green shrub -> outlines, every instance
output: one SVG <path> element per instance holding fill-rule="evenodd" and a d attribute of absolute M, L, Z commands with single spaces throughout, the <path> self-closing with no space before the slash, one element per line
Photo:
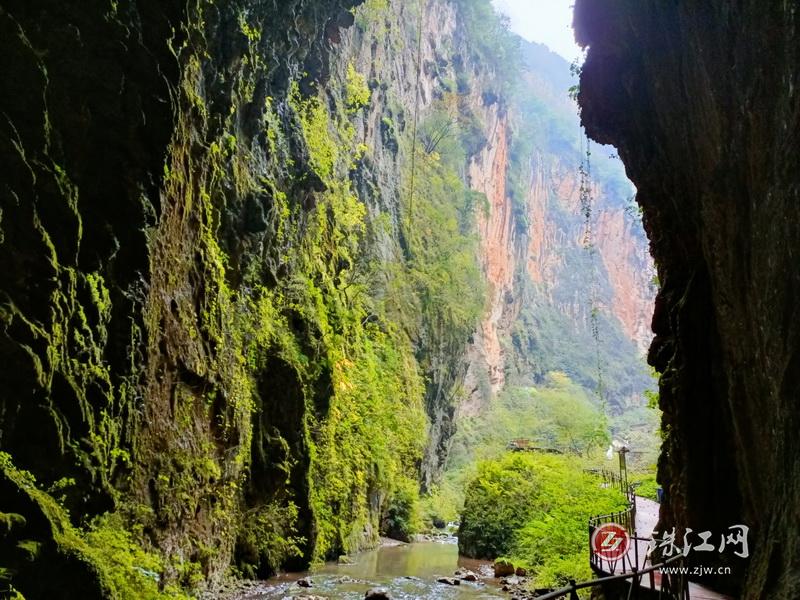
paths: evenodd
<path fill-rule="evenodd" d="M 453 483 L 453 478 L 445 478 L 437 485 L 433 486 L 425 496 L 421 498 L 420 505 L 421 518 L 424 526 L 429 529 L 434 528 L 436 523 L 448 523 L 458 521 L 463 504 L 463 493 L 457 483 Z"/>
<path fill-rule="evenodd" d="M 160 556 L 145 551 L 126 528 L 122 518 L 117 514 L 108 513 L 95 519 L 85 535 L 87 553 L 98 567 L 105 573 L 120 599 L 130 599 L 157 600 L 165 597 L 188 598 L 173 587 L 161 592 L 160 583 L 165 566 Z M 193 580 L 184 582 L 190 585 L 197 585 L 203 580 L 201 575 Z"/>
<path fill-rule="evenodd" d="M 636 494 L 639 496 L 650 499 L 654 501 L 658 501 L 657 492 L 659 485 L 656 479 L 656 475 L 652 473 L 648 473 L 646 474 L 640 474 L 629 478 L 630 482 L 636 486 Z"/>
<path fill-rule="evenodd" d="M 419 499 L 417 484 L 411 480 L 403 479 L 391 493 L 382 522 L 382 534 L 392 538 L 407 542 L 411 540 L 411 535 L 420 530 Z"/>
<path fill-rule="evenodd" d="M 583 471 L 583 464 L 577 457 L 534 453 L 509 453 L 499 459 L 479 464 L 477 477 L 468 486 L 459 534 L 460 551 L 469 556 L 485 558 L 505 557 L 516 565 L 525 567 L 532 573 L 537 587 L 559 585 L 571 578 L 586 579 L 591 577 L 588 559 L 587 521 L 591 516 L 620 510 L 626 505 L 624 496 L 618 490 L 602 488 L 597 478 Z"/>
<path fill-rule="evenodd" d="M 239 567 L 246 576 L 254 578 L 259 574 L 253 566 L 262 564 L 269 568 L 266 572 L 262 567 L 262 575 L 275 572 L 289 559 L 302 556 L 301 545 L 305 542 L 304 538 L 293 535 L 294 528 L 298 517 L 298 509 L 294 503 L 288 502 L 285 506 L 275 502 L 247 511 L 243 516 L 243 524 L 237 549 L 241 557 Z"/>
<path fill-rule="evenodd" d="M 355 111 L 367 105 L 370 101 L 371 93 L 364 76 L 355 69 L 352 64 L 348 64 L 345 85 L 345 94 L 347 106 L 350 111 Z"/>

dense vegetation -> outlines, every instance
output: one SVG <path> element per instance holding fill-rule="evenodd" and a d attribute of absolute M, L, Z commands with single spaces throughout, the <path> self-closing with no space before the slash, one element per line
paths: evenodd
<path fill-rule="evenodd" d="M 536 587 L 558 586 L 572 579 L 590 579 L 586 522 L 590 516 L 612 512 L 624 507 L 626 498 L 615 489 L 603 489 L 599 480 L 584 469 L 617 469 L 617 455 L 608 460 L 605 451 L 611 438 L 609 422 L 592 396 L 562 373 L 552 372 L 539 387 L 507 387 L 481 415 L 462 419 L 453 441 L 447 470 L 441 482 L 424 501 L 424 515 L 429 524 L 435 521 L 459 521 L 459 548 L 465 555 L 494 559 L 505 559 L 528 570 Z M 639 450 L 629 455 L 629 481 L 639 487 L 638 494 L 656 500 L 654 453 L 657 448 L 650 438 L 652 430 L 644 429 L 640 434 L 629 436 Z M 508 452 L 508 440 L 526 438 L 539 450 L 531 452 Z M 633 422 L 657 420 L 656 410 L 643 408 L 648 414 L 631 416 Z M 635 434 L 640 430 L 628 428 L 629 424 L 620 422 L 613 425 Z"/>
<path fill-rule="evenodd" d="M 584 462 L 575 457 L 528 452 L 514 452 L 499 459 L 480 463 L 476 477 L 468 485 L 459 533 L 459 548 L 464 555 L 485 558 L 507 558 L 516 566 L 526 568 L 534 578 L 536 587 L 555 587 L 572 579 L 580 580 L 592 578 L 588 560 L 587 519 L 592 515 L 609 513 L 626 507 L 624 495 L 614 488 L 602 488 L 597 478 L 581 471 Z"/>

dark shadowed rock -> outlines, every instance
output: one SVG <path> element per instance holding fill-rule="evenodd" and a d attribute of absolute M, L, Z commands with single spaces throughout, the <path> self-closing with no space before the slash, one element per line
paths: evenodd
<path fill-rule="evenodd" d="M 798 313 L 800 293 L 800 168 L 798 65 L 800 58 L 800 16 L 796 2 L 739 1 L 735 9 L 725 0 L 689 2 L 578 0 L 575 11 L 576 38 L 590 48 L 581 73 L 579 102 L 586 131 L 598 142 L 615 145 L 636 188 L 660 283 L 652 325 L 655 336 L 647 359 L 660 373 L 662 428 L 665 433 L 658 477 L 665 491 L 658 528 L 662 532 L 674 526 L 713 531 L 717 539 L 735 523 L 750 526 L 749 563 L 730 552 L 689 554 L 689 563 L 731 567 L 731 575 L 703 578 L 703 583 L 746 598 L 798 598 L 799 589 L 800 480 L 798 476 L 800 415 L 800 331 Z"/>

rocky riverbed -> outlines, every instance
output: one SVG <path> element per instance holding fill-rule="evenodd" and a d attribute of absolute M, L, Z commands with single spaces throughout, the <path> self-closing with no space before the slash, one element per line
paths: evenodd
<path fill-rule="evenodd" d="M 351 562 L 328 563 L 313 571 L 279 575 L 266 581 L 250 583 L 227 596 L 228 600 L 281 600 L 285 599 L 306 600 L 340 599 L 345 600 L 363 600 L 369 596 L 373 600 L 409 600 L 437 598 L 459 600 L 507 600 L 512 596 L 501 588 L 509 587 L 494 577 L 492 563 L 459 557 L 455 537 L 433 537 L 428 540 L 409 543 L 384 543 L 377 549 L 361 553 L 351 558 Z"/>

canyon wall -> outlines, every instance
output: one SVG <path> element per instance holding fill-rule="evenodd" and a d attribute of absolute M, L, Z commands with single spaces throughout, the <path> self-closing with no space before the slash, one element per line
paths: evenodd
<path fill-rule="evenodd" d="M 582 120 L 592 138 L 616 146 L 636 187 L 661 285 L 652 324 L 656 336 L 649 352 L 649 361 L 660 373 L 660 399 L 665 437 L 658 477 L 666 492 L 659 527 L 724 532 L 737 523 L 749 526 L 749 562 L 730 553 L 689 554 L 694 562 L 732 566 L 732 575 L 703 580 L 745 598 L 798 598 L 800 591 L 798 535 L 798 407 L 800 331 L 797 326 L 800 276 L 796 261 L 800 236 L 800 177 L 797 167 L 800 103 L 797 66 L 800 59 L 797 6 L 784 2 L 615 2 L 583 0 L 577 3 L 575 20 L 578 40 L 589 48 L 581 79 Z"/>
<path fill-rule="evenodd" d="M 502 118 L 492 74 L 468 50 L 470 39 L 451 2 L 428 2 L 426 8 L 376 1 L 353 13 L 356 2 L 298 0 L 278 5 L 243 0 L 235 2 L 165 3 L 9 3 L 0 8 L 2 70 L 9 83 L 2 91 L 2 188 L 0 252 L 3 268 L 0 353 L 7 367 L 0 378 L 0 517 L 9 525 L 0 546 L 0 577 L 30 597 L 156 597 L 179 588 L 216 588 L 231 572 L 253 578 L 372 546 L 407 515 L 419 487 L 432 483 L 443 461 L 463 378 L 468 340 L 484 308 L 484 286 L 474 232 L 481 197 L 466 186 L 466 161 L 486 144 L 488 124 Z"/>
<path fill-rule="evenodd" d="M 490 137 L 486 148 L 472 160 L 470 184 L 488 195 L 487 215 L 480 220 L 481 259 L 489 287 L 488 308 L 470 348 L 470 365 L 465 381 L 466 401 L 459 406 L 460 416 L 476 416 L 505 385 L 529 385 L 541 383 L 549 371 L 562 370 L 592 393 L 599 389 L 612 414 L 620 414 L 626 406 L 641 405 L 642 392 L 650 383 L 642 359 L 649 345 L 654 273 L 638 211 L 632 205 L 633 190 L 611 148 L 585 148 L 574 103 L 566 92 L 573 83 L 567 62 L 540 45 L 521 42 L 521 59 L 516 90 L 509 96 L 507 116 Z M 581 186 L 587 189 L 588 209 L 581 203 Z M 588 176 L 582 179 L 580 169 L 588 169 Z"/>

